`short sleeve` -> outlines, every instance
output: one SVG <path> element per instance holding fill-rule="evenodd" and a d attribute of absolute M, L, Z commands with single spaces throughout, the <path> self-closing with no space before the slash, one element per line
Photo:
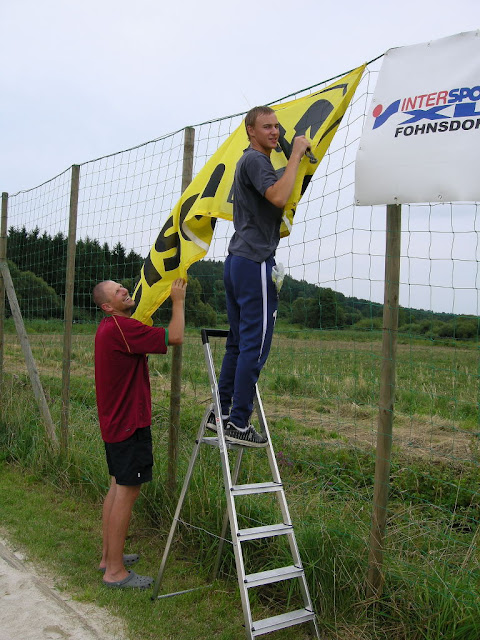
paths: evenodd
<path fill-rule="evenodd" d="M 113 317 L 121 336 L 119 336 L 125 345 L 126 351 L 133 354 L 166 353 L 167 347 L 166 330 L 162 327 L 151 327 L 140 322 L 132 318 Z"/>
<path fill-rule="evenodd" d="M 276 173 L 270 160 L 265 154 L 259 152 L 257 153 L 252 153 L 245 159 L 244 168 L 247 178 L 254 188 L 263 196 L 268 188 L 277 182 L 278 179 Z"/>

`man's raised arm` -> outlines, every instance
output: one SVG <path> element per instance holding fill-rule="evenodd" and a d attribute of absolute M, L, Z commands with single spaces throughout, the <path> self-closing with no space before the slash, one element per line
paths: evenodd
<path fill-rule="evenodd" d="M 170 296 L 172 303 L 172 314 L 170 323 L 168 327 L 168 345 L 179 345 L 183 343 L 184 336 L 185 320 L 184 306 L 187 284 L 185 280 L 180 278 L 174 281 L 172 285 Z"/>
<path fill-rule="evenodd" d="M 284 208 L 292 192 L 300 162 L 311 143 L 305 136 L 295 137 L 291 154 L 284 172 L 280 179 L 266 190 L 264 195 L 267 200 L 275 206 L 282 209 Z"/>

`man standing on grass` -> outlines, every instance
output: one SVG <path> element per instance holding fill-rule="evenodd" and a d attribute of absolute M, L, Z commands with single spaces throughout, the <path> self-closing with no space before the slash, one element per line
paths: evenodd
<path fill-rule="evenodd" d="M 283 173 L 279 179 L 269 158 L 279 142 L 279 124 L 275 111 L 268 107 L 262 106 L 252 108 L 246 115 L 245 124 L 250 146 L 245 150 L 236 167 L 233 189 L 233 219 L 235 232 L 230 241 L 224 274 L 228 317 L 230 328 L 226 343 L 226 350 L 219 379 L 219 391 L 225 439 L 234 443 L 252 447 L 266 447 L 266 438 L 258 433 L 250 423 L 256 382 L 270 350 L 278 304 L 278 293 L 272 278 L 272 269 L 275 265 L 275 252 L 280 239 L 280 229 L 284 208 L 292 192 L 301 160 L 311 144 L 305 136 L 298 136 L 294 140 L 290 157 Z M 213 411 L 207 419 L 207 426 L 216 431 L 215 417 Z"/>
<path fill-rule="evenodd" d="M 148 588 L 153 582 L 152 578 L 139 575 L 125 568 L 136 563 L 140 557 L 136 554 L 124 555 L 124 547 L 133 506 L 140 492 L 141 484 L 152 479 L 153 460 L 151 430 L 151 400 L 147 353 L 166 353 L 168 345 L 181 345 L 184 337 L 184 305 L 187 283 L 181 278 L 173 283 L 171 291 L 172 315 L 168 329 L 147 326 L 130 317 L 135 304 L 128 292 L 122 285 L 113 281 L 105 281 L 97 284 L 93 291 L 94 302 L 107 316 L 101 322 L 95 335 L 95 377 L 97 404 L 101 433 L 104 441 L 111 484 L 103 505 L 103 553 L 99 568 L 104 574 L 103 582 L 107 587 L 122 588 Z"/>

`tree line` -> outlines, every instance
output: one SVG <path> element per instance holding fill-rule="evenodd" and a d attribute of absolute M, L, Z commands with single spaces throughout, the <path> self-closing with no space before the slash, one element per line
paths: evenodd
<path fill-rule="evenodd" d="M 52 237 L 36 228 L 29 232 L 25 227 L 8 229 L 7 245 L 8 259 L 16 292 L 22 311 L 27 318 L 63 318 L 67 257 L 67 237 L 60 233 Z M 321 329 L 344 329 L 353 327 L 360 330 L 382 329 L 383 304 L 346 296 L 329 288 L 321 287 L 303 280 L 296 280 L 286 274 L 279 298 L 279 317 L 282 321 L 302 328 Z M 137 281 L 144 259 L 133 250 L 127 251 L 120 242 L 111 247 L 107 244 L 88 238 L 76 241 L 74 301 L 74 319 L 78 322 L 95 320 L 99 316 L 90 296 L 96 283 L 106 279 L 120 280 L 132 293 Z M 186 304 L 187 323 L 196 326 L 213 326 L 227 323 L 222 261 L 203 260 L 193 264 L 189 270 L 189 288 Z M 399 314 L 399 331 L 431 338 L 479 339 L 479 321 L 476 316 L 462 316 L 401 307 Z M 156 322 L 168 321 L 170 309 L 168 299 L 153 317 Z"/>

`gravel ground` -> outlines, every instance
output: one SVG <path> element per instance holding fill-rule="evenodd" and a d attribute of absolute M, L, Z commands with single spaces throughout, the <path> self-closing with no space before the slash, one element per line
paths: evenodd
<path fill-rule="evenodd" d="M 76 602 L 67 594 L 55 589 L 52 579 L 38 567 L 34 567 L 24 559 L 21 553 L 13 548 L 5 539 L 0 538 L 0 640 L 126 640 L 121 621 L 114 618 L 103 609 L 95 606 Z"/>

